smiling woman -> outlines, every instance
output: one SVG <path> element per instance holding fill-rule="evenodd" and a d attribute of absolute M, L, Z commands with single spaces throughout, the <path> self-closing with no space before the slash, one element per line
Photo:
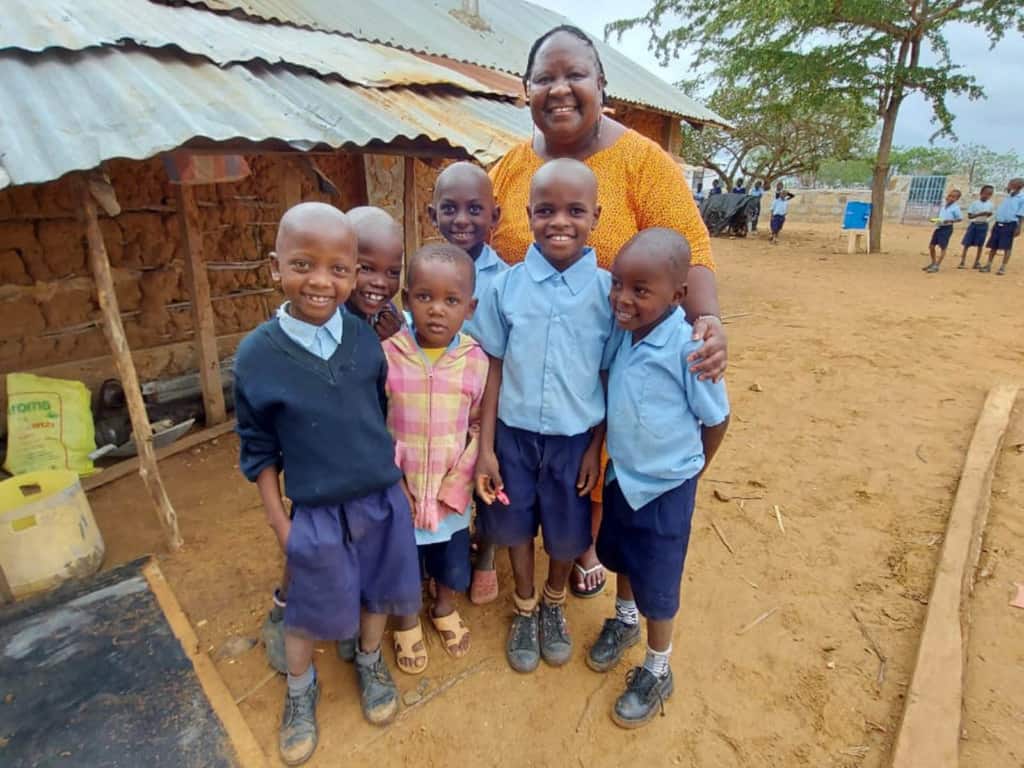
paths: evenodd
<path fill-rule="evenodd" d="M 598 52 L 589 37 L 579 29 L 568 25 L 554 28 L 537 39 L 529 54 L 523 82 L 536 130 L 531 141 L 514 148 L 491 169 L 496 199 L 503 213 L 492 238 L 493 246 L 508 263 L 521 262 L 534 239 L 527 214 L 531 177 L 547 160 L 570 157 L 583 162 L 597 176 L 600 220 L 588 238 L 600 266 L 608 269 L 620 249 L 637 233 L 652 226 L 676 230 L 688 240 L 692 255 L 687 294 L 682 304 L 696 337 L 705 343 L 690 359 L 696 373 L 716 379 L 726 370 L 727 343 L 721 320 L 709 237 L 678 163 L 658 145 L 604 114 L 606 77 Z M 571 583 L 575 594 L 592 597 L 605 586 L 599 562 L 591 549 L 578 563 Z M 600 486 L 595 493 L 595 503 L 600 500 Z"/>

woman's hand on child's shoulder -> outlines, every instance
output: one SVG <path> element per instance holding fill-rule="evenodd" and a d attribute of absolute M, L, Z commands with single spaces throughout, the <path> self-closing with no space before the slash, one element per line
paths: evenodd
<path fill-rule="evenodd" d="M 722 377 L 727 367 L 727 339 L 723 323 L 717 316 L 701 316 L 693 323 L 693 340 L 703 340 L 703 345 L 689 356 L 687 362 L 692 364 L 690 370 L 698 375 L 698 379 L 716 381 Z"/>

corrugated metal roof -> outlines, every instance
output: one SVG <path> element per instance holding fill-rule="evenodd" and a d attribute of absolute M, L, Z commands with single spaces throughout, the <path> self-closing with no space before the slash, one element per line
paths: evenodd
<path fill-rule="evenodd" d="M 479 0 L 480 15 L 490 30 L 476 30 L 460 22 L 451 12 L 461 9 L 460 0 L 391 0 L 387 2 L 338 2 L 334 0 L 183 0 L 188 3 L 218 11 L 239 11 L 250 17 L 308 28 L 335 32 L 412 51 L 433 54 L 521 75 L 533 40 L 551 28 L 572 20 L 523 0 Z M 602 41 L 596 41 L 607 74 L 609 95 L 616 99 L 665 111 L 691 121 L 727 126 L 728 122 Z"/>
<path fill-rule="evenodd" d="M 428 94 L 409 88 L 369 89 L 261 63 L 220 67 L 197 58 L 184 58 L 169 51 L 105 48 L 83 52 L 48 51 L 35 54 L 9 50 L 0 52 L 0 168 L 0 186 L 47 182 L 72 171 L 92 168 L 111 158 L 145 159 L 202 137 L 214 141 L 283 142 L 297 149 L 363 147 L 378 142 L 419 139 L 459 148 L 482 162 L 491 163 L 531 133 L 532 123 L 528 111 L 506 101 L 461 94 L 453 89 L 433 88 Z"/>
<path fill-rule="evenodd" d="M 300 67 L 324 75 L 336 75 L 349 82 L 372 87 L 447 84 L 470 92 L 509 95 L 509 83 L 495 87 L 493 73 L 482 69 L 483 80 L 474 78 L 472 68 L 457 70 L 387 46 L 326 32 L 232 18 L 189 7 L 174 8 L 141 0 L 88 0 L 4 0 L 4 13 L 0 20 L 0 50 L 10 49 L 37 52 L 58 48 L 73 51 L 109 46 L 136 45 L 149 49 L 175 47 L 220 65 L 257 61 Z"/>

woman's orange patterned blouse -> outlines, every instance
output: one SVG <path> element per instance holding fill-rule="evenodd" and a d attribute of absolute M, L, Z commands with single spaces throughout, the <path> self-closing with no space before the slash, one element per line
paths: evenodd
<path fill-rule="evenodd" d="M 689 241 L 692 253 L 691 264 L 714 268 L 709 236 L 680 166 L 660 146 L 633 130 L 627 130 L 614 144 L 592 155 L 584 161 L 598 178 L 598 201 L 602 208 L 601 218 L 588 243 L 595 249 L 599 265 L 607 270 L 621 247 L 639 231 L 651 227 L 665 227 L 680 231 Z M 526 213 L 531 178 L 544 162 L 534 151 L 531 143 L 524 143 L 511 150 L 490 170 L 496 199 L 502 210 L 501 219 L 492 236 L 492 245 L 504 260 L 512 264 L 522 261 L 533 239 Z"/>

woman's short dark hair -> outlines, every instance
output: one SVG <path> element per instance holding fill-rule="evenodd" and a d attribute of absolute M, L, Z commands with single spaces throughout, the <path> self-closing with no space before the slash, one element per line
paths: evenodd
<path fill-rule="evenodd" d="M 600 80 L 607 82 L 600 56 L 592 39 L 581 29 L 573 25 L 565 24 L 552 28 L 535 40 L 529 51 L 527 65 L 522 78 L 524 89 L 528 89 L 530 79 L 538 50 L 551 37 L 559 33 L 566 33 L 575 37 L 590 48 L 594 56 Z M 607 104 L 608 98 L 602 87 L 602 102 Z"/>

